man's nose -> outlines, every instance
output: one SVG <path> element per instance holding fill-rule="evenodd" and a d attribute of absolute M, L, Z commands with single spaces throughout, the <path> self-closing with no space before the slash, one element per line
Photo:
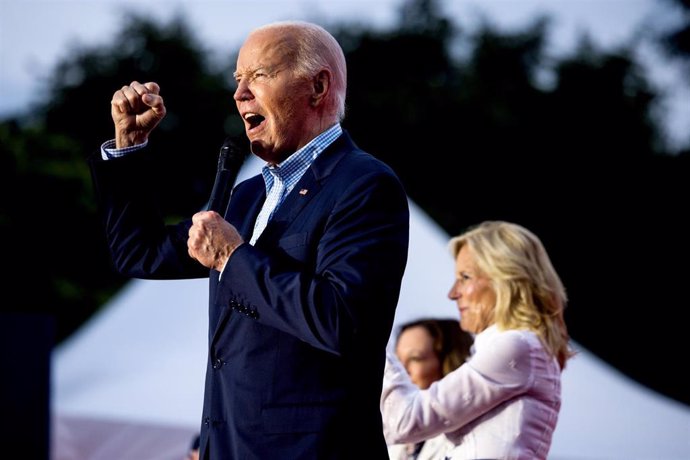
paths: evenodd
<path fill-rule="evenodd" d="M 252 96 L 252 94 L 248 87 L 247 83 L 243 80 L 241 80 L 237 83 L 237 87 L 232 98 L 236 101 L 240 101 L 249 100 Z"/>

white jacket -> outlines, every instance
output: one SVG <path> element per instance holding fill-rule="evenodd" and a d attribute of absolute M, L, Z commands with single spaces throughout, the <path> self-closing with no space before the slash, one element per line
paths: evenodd
<path fill-rule="evenodd" d="M 475 337 L 472 355 L 468 361 L 425 390 L 421 390 L 411 382 L 406 371 L 393 353 L 388 353 L 384 377 L 381 405 L 385 437 L 389 444 L 415 442 L 444 433 L 455 446 L 448 454 L 450 459 L 459 460 L 483 458 L 521 460 L 546 459 L 556 425 L 561 403 L 561 373 L 556 359 L 548 354 L 535 334 L 524 330 L 499 331 L 496 326 L 491 326 Z"/>
<path fill-rule="evenodd" d="M 415 460 L 443 460 L 450 450 L 454 447 L 453 443 L 449 441 L 445 435 L 441 434 L 425 441 L 423 446 Z M 406 444 L 394 444 L 388 446 L 389 460 L 408 460 L 407 448 Z"/>

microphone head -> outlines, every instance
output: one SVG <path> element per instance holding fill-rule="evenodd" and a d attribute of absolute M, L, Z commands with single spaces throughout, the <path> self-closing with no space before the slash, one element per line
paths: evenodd
<path fill-rule="evenodd" d="M 208 206 L 208 210 L 212 210 L 224 215 L 226 209 L 229 201 L 232 190 L 238 174 L 244 162 L 248 155 L 249 150 L 241 147 L 240 143 L 236 138 L 228 137 L 225 140 L 220 150 L 218 162 L 218 166 L 215 180 Z"/>
<path fill-rule="evenodd" d="M 242 148 L 238 138 L 229 135 L 225 140 L 220 150 L 218 168 L 221 170 L 228 170 L 239 171 L 239 170 L 248 156 L 249 152 L 249 148 Z"/>

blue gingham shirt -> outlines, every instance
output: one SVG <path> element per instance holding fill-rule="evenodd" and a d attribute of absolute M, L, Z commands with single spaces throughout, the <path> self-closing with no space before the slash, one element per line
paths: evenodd
<path fill-rule="evenodd" d="M 337 123 L 330 128 L 320 134 L 281 163 L 274 165 L 267 164 L 261 169 L 266 188 L 266 199 L 257 219 L 250 244 L 254 244 L 277 209 L 314 161 L 327 147 L 342 134 L 341 124 Z M 275 186 L 280 188 L 273 191 Z M 274 191 L 279 193 L 270 193 Z"/>
<path fill-rule="evenodd" d="M 113 158 L 122 157 L 130 153 L 141 149 L 147 146 L 148 142 L 148 139 L 141 144 L 123 148 L 119 149 L 115 147 L 116 143 L 114 138 L 103 143 L 101 147 L 101 155 L 104 160 L 107 160 Z"/>

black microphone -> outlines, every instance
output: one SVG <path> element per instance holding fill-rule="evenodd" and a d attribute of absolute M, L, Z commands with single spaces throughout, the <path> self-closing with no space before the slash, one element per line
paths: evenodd
<path fill-rule="evenodd" d="M 248 150 L 241 148 L 234 138 L 228 136 L 225 140 L 220 150 L 217 171 L 207 210 L 211 211 L 215 211 L 224 217 L 229 201 L 233 187 L 240 169 L 248 155 Z"/>

